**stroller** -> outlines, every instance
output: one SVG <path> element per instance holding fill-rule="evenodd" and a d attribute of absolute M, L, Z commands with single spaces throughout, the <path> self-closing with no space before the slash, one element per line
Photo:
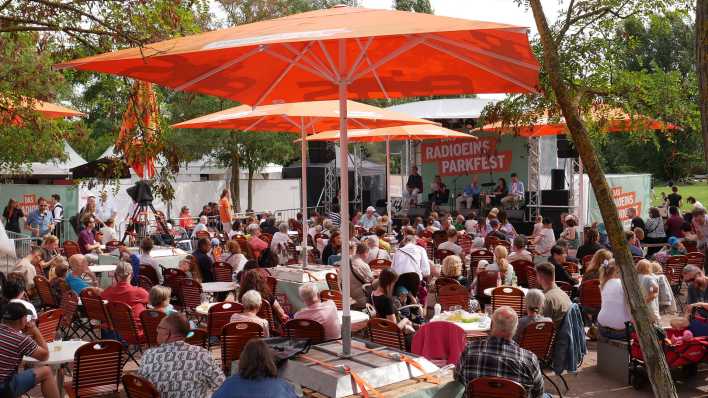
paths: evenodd
<path fill-rule="evenodd" d="M 671 370 L 678 369 L 682 372 L 684 377 L 689 378 L 695 376 L 698 364 L 707 358 L 708 350 L 708 337 L 694 337 L 686 339 L 682 338 L 684 330 L 670 328 L 665 330 L 657 329 L 657 335 L 668 365 Z M 633 328 L 631 323 L 627 323 L 627 338 L 629 354 L 629 384 L 638 390 L 647 385 L 649 380 L 644 359 L 642 354 L 637 335 Z"/>

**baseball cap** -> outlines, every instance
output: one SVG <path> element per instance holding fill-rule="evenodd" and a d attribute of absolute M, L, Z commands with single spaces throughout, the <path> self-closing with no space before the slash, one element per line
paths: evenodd
<path fill-rule="evenodd" d="M 30 315 L 27 309 L 23 304 L 14 302 L 10 302 L 3 307 L 2 312 L 2 320 L 15 321 L 21 319 L 22 317 Z"/>
<path fill-rule="evenodd" d="M 679 243 L 679 239 L 676 237 L 673 236 L 668 239 L 668 244 L 671 246 L 673 246 Z"/>
<path fill-rule="evenodd" d="M 408 289 L 404 286 L 400 285 L 396 287 L 395 295 L 409 294 L 409 293 Z"/>

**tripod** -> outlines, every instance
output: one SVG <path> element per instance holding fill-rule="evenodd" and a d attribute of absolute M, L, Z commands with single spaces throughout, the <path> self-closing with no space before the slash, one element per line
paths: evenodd
<path fill-rule="evenodd" d="M 135 236 L 139 241 L 151 235 L 147 233 L 147 221 L 150 210 L 154 216 L 156 221 L 161 227 L 163 232 L 162 237 L 163 242 L 171 245 L 175 242 L 170 234 L 163 217 L 158 214 L 151 201 L 139 202 L 132 215 L 121 240 L 122 244 L 128 236 L 130 231 L 135 231 Z M 144 213 L 145 215 L 146 222 L 144 227 L 138 222 L 137 222 L 139 215 Z M 168 235 L 170 239 L 165 239 Z"/>

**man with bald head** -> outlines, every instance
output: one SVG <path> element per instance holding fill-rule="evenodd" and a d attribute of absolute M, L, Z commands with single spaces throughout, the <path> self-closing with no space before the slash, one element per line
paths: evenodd
<path fill-rule="evenodd" d="M 189 324 L 184 316 L 178 313 L 174 313 L 162 319 L 157 328 L 157 340 L 160 345 L 145 352 L 137 373 L 151 382 L 163 398 L 199 398 L 209 396 L 223 384 L 225 378 L 221 369 L 206 349 L 188 343 L 184 341 L 190 330 Z"/>
<path fill-rule="evenodd" d="M 525 388 L 529 397 L 544 397 L 544 383 L 538 360 L 534 354 L 522 348 L 513 340 L 518 324 L 518 317 L 515 311 L 509 306 L 501 306 L 493 313 L 490 335 L 486 340 L 477 339 L 469 343 L 463 352 L 455 369 L 455 378 L 466 387 L 470 381 L 480 377 L 500 377 L 517 382 Z"/>
<path fill-rule="evenodd" d="M 82 254 L 75 254 L 69 258 L 69 264 L 72 272 L 67 273 L 66 281 L 70 288 L 78 295 L 79 295 L 82 290 L 88 287 L 98 286 L 96 275 L 89 270 L 89 263 L 86 257 Z M 85 277 L 92 281 L 90 285 L 84 278 Z"/>

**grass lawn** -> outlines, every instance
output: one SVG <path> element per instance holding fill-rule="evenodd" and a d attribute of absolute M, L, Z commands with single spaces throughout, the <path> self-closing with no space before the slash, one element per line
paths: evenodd
<path fill-rule="evenodd" d="M 682 210 L 687 211 L 690 207 L 686 201 L 686 197 L 692 196 L 695 198 L 705 206 L 708 206 L 708 183 L 704 182 L 690 185 L 678 185 L 678 192 L 682 197 Z M 661 192 L 665 192 L 668 196 L 672 189 L 667 186 L 655 186 L 654 191 L 653 204 L 657 205 L 661 204 Z"/>

